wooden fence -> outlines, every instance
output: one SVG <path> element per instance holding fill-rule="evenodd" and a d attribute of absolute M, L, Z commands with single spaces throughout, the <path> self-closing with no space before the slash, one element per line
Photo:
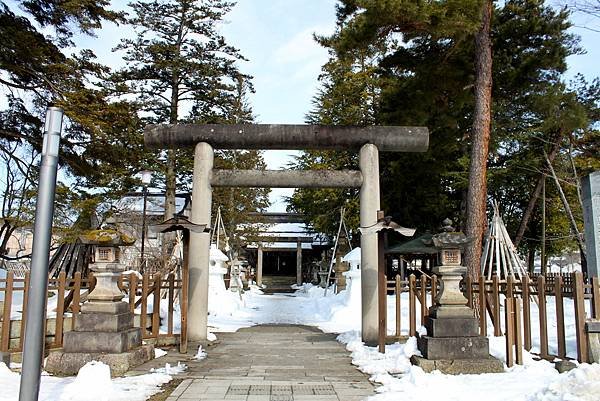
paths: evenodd
<path fill-rule="evenodd" d="M 124 293 L 124 301 L 129 302 L 129 310 L 135 313 L 134 326 L 143 328 L 142 335 L 145 340 L 152 340 L 160 344 L 182 344 L 186 342 L 185 324 L 180 324 L 182 333 L 176 333 L 175 326 L 177 319 L 174 306 L 181 293 L 181 321 L 185 321 L 187 314 L 187 291 L 181 292 L 182 281 L 171 274 L 164 278 L 159 275 L 146 274 L 140 279 L 134 274 L 120 277 L 119 287 Z M 57 278 L 48 279 L 48 292 L 53 294 L 48 303 L 48 317 L 46 321 L 46 349 L 62 348 L 64 332 L 74 329 L 81 305 L 95 285 L 95 278 L 91 275 L 84 279 L 78 271 L 73 278 L 67 278 L 63 272 Z M 5 279 L 0 279 L 0 293 L 3 297 L 0 319 L 0 352 L 21 352 L 23 347 L 24 326 L 23 322 L 27 312 L 27 296 L 29 284 L 29 272 L 22 278 L 16 278 L 12 272 L 8 272 Z M 160 310 L 161 299 L 168 300 L 166 320 L 161 323 Z M 161 325 L 167 328 L 164 333 L 160 331 Z M 12 305 L 17 305 L 16 310 Z"/>
<path fill-rule="evenodd" d="M 521 281 L 510 277 L 506 280 L 500 280 L 496 275 L 490 280 L 486 280 L 482 277 L 476 283 L 466 278 L 463 288 L 470 307 L 477 307 L 485 313 L 477 313 L 479 321 L 480 334 L 484 336 L 488 335 L 488 320 L 493 328 L 493 336 L 499 336 L 506 334 L 506 358 L 508 366 L 522 363 L 522 349 L 529 351 L 533 349 L 534 337 L 539 347 L 538 357 L 551 360 L 555 358 L 568 359 L 569 350 L 576 355 L 579 362 L 588 362 L 587 335 L 585 328 L 585 318 L 600 319 L 600 287 L 598 278 L 594 278 L 587 284 L 581 272 L 577 272 L 567 275 L 551 275 L 548 280 L 545 276 L 524 277 Z M 429 308 L 433 303 L 439 289 L 439 281 L 436 277 L 423 275 L 417 280 L 413 274 L 406 281 L 397 276 L 395 280 L 387 281 L 387 292 L 395 295 L 395 328 L 393 338 L 417 335 L 417 317 L 421 323 L 429 313 Z M 405 307 L 402 294 L 408 294 L 408 322 L 404 322 L 402 315 Z M 556 326 L 555 344 L 550 342 L 549 330 Z M 568 338 L 574 337 L 576 349 L 568 350 Z M 574 319 L 573 323 L 567 322 L 568 308 L 572 308 Z M 554 354 L 550 352 L 550 348 L 557 350 Z M 380 345 L 383 340 L 380 332 Z M 548 312 L 553 307 L 553 313 Z"/>

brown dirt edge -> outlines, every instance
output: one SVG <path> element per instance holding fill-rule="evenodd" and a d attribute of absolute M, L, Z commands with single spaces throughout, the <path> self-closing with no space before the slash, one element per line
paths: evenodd
<path fill-rule="evenodd" d="M 161 386 L 161 392 L 157 393 L 150 397 L 147 401 L 165 401 L 171 394 L 179 385 L 184 379 L 178 379 L 174 378 L 169 382 Z"/>

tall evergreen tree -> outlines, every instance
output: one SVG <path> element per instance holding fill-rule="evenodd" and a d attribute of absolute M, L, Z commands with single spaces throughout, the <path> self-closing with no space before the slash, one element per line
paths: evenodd
<path fill-rule="evenodd" d="M 127 94 L 134 92 L 148 123 L 209 122 L 223 121 L 236 101 L 236 82 L 240 74 L 235 63 L 242 58 L 237 49 L 228 45 L 218 29 L 218 25 L 234 3 L 221 0 L 151 0 L 146 1 L 136 1 L 131 4 L 133 16 L 127 20 L 136 29 L 136 37 L 123 39 L 117 50 L 124 50 L 127 66 L 115 76 L 115 80 L 124 84 L 123 91 Z M 171 218 L 175 210 L 175 193 L 177 181 L 177 160 L 185 157 L 183 152 L 170 149 L 167 153 L 164 171 L 166 196 L 165 201 L 165 218 Z"/>
<path fill-rule="evenodd" d="M 455 8 L 446 10 L 451 3 L 416 3 L 408 1 L 373 2 L 366 1 L 340 1 L 338 8 L 338 29 L 325 45 L 332 49 L 335 59 L 353 58 L 353 49 L 377 46 L 374 65 L 379 89 L 376 102 L 375 123 L 383 125 L 424 125 L 430 128 L 430 150 L 423 154 L 381 154 L 382 207 L 400 222 L 423 229 L 437 229 L 440 221 L 447 216 L 458 217 L 464 230 L 464 213 L 467 197 L 470 136 L 474 116 L 475 46 L 473 38 L 480 26 L 479 4 L 452 2 Z M 561 82 L 566 66 L 566 57 L 580 51 L 575 38 L 568 33 L 568 12 L 547 7 L 541 0 L 512 0 L 495 9 L 491 27 L 492 46 L 494 50 L 492 123 L 488 164 L 488 193 L 504 201 L 500 205 L 509 215 L 509 229 L 514 233 L 539 174 L 539 167 L 533 167 L 544 146 L 549 154 L 558 126 L 568 135 L 579 134 L 587 139 L 577 143 L 585 148 L 596 135 L 597 103 L 592 84 L 570 89 Z M 344 99 L 339 95 L 319 101 L 313 114 L 344 107 L 334 99 Z M 567 154 L 566 141 L 561 141 L 558 154 Z M 304 198 L 301 204 L 310 209 L 310 199 Z M 527 236 L 537 235 L 534 225 Z M 540 246 L 532 242 L 526 246 Z M 581 98 L 587 92 L 587 101 Z"/>

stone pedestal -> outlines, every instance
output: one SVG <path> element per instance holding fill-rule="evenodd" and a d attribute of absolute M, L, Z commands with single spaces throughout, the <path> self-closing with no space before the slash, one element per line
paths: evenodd
<path fill-rule="evenodd" d="M 117 285 L 119 276 L 125 267 L 118 262 L 118 245 L 123 243 L 114 236 L 108 246 L 105 242 L 96 244 L 95 263 L 89 265 L 97 280 L 95 289 L 89 294 L 87 302 L 82 305 L 81 312 L 76 318 L 74 330 L 64 334 L 63 349 L 50 353 L 45 368 L 50 373 L 60 375 L 75 375 L 83 365 L 93 360 L 100 361 L 108 365 L 113 376 L 120 376 L 132 368 L 154 358 L 154 350 L 152 345 L 142 345 L 142 329 L 134 327 L 134 315 L 129 310 L 129 305 L 122 301 L 123 295 Z"/>
<path fill-rule="evenodd" d="M 142 345 L 142 329 L 133 327 L 133 314 L 128 311 L 128 304 L 124 302 L 104 303 L 90 302 L 83 305 L 81 314 L 77 317 L 74 330 L 64 334 L 64 345 L 62 350 L 51 352 L 47 360 L 45 369 L 51 373 L 61 375 L 75 375 L 84 364 L 95 359 L 105 363 L 110 367 L 112 376 L 120 376 L 132 368 L 154 358 L 154 350 L 152 345 Z"/>
<path fill-rule="evenodd" d="M 413 356 L 410 361 L 427 372 L 438 370 L 447 374 L 464 374 L 499 373 L 504 371 L 503 363 L 489 355 L 489 339 L 479 335 L 479 326 L 472 309 L 466 306 L 467 300 L 460 291 L 459 283 L 465 268 L 458 266 L 440 266 L 434 268 L 434 272 L 442 277 L 442 288 L 423 324 L 427 331 L 427 335 L 419 336 L 416 343 L 423 357 Z"/>
<path fill-rule="evenodd" d="M 427 335 L 419 336 L 417 344 L 422 357 L 413 356 L 410 361 L 427 372 L 438 370 L 447 374 L 465 374 L 498 373 L 504 371 L 503 363 L 489 355 L 489 339 L 479 335 L 479 326 L 472 309 L 467 306 L 467 300 L 460 289 L 460 282 L 467 269 L 461 265 L 460 245 L 467 242 L 464 234 L 447 231 L 432 237 L 436 246 L 441 249 L 440 254 L 441 266 L 434 267 L 433 272 L 440 278 L 441 288 L 429 312 L 423 323 L 427 331 Z"/>

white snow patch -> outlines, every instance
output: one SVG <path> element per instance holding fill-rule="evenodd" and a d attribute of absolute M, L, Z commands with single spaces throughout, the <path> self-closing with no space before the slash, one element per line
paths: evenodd
<path fill-rule="evenodd" d="M 527 399 L 533 401 L 592 401 L 597 400 L 600 396 L 600 364 L 582 364 L 576 369 L 560 375 L 557 379 L 550 382 L 547 387 L 542 389 Z"/>
<path fill-rule="evenodd" d="M 108 366 L 100 362 L 92 361 L 82 367 L 76 378 L 70 377 L 65 378 L 50 376 L 44 373 L 41 378 L 39 401 L 143 401 L 160 391 L 160 386 L 170 381 L 173 376 L 163 373 L 154 373 L 136 376 L 111 379 Z M 0 401 L 14 401 L 18 400 L 20 381 L 20 374 L 13 372 L 4 364 L 0 362 Z"/>
<path fill-rule="evenodd" d="M 167 362 L 163 368 L 152 368 L 150 371 L 153 373 L 158 373 L 172 375 L 181 373 L 187 370 L 187 365 L 184 364 L 180 362 L 175 366 L 170 366 L 172 365 L 168 363 Z"/>
<path fill-rule="evenodd" d="M 200 345 L 196 354 L 194 357 L 194 359 L 198 360 L 202 360 L 206 358 L 207 357 L 207 353 L 204 351 L 203 350 L 201 345 Z"/>
<path fill-rule="evenodd" d="M 168 354 L 168 352 L 159 348 L 154 348 L 154 355 L 155 359 L 158 358 L 159 358 Z"/>

